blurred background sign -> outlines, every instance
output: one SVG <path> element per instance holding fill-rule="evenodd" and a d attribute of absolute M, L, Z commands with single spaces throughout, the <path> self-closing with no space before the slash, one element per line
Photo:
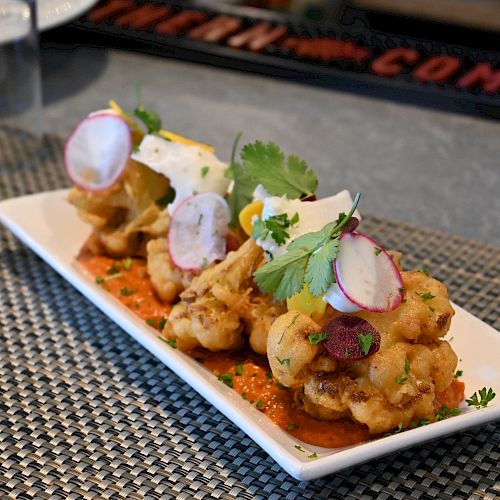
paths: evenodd
<path fill-rule="evenodd" d="M 43 41 L 50 43 L 83 43 L 138 51 L 241 70 L 258 72 L 273 76 L 437 108 L 500 118 L 500 0 L 422 0 L 411 2 L 387 0 L 238 0 L 222 2 L 215 0 L 102 0 L 86 14 L 70 24 L 47 33 Z"/>

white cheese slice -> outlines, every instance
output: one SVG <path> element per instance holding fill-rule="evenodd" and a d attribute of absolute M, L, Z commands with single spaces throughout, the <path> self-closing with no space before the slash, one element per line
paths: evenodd
<path fill-rule="evenodd" d="M 263 248 L 268 256 L 275 258 L 283 254 L 286 250 L 289 243 L 304 234 L 320 230 L 327 224 L 338 219 L 339 214 L 343 212 L 346 213 L 351 209 L 353 201 L 348 190 L 344 190 L 333 196 L 313 201 L 301 201 L 297 199 L 290 200 L 285 197 L 268 196 L 262 186 L 258 186 L 254 194 L 254 198 L 263 200 L 263 205 L 262 219 L 265 220 L 272 216 L 279 215 L 285 213 L 291 221 L 296 212 L 299 216 L 299 222 L 287 229 L 290 236 L 283 245 L 278 245 L 274 240 L 270 234 L 263 240 L 258 239 L 257 244 Z M 358 211 L 353 214 L 359 219 L 361 217 Z"/>
<path fill-rule="evenodd" d="M 155 135 L 145 135 L 137 151 L 132 154 L 133 159 L 140 162 L 169 179 L 172 186 L 176 192 L 176 196 L 173 202 L 168 206 L 168 210 L 171 215 L 176 207 L 185 199 L 194 194 L 205 192 L 212 192 L 224 196 L 231 181 L 223 176 L 228 165 L 220 161 L 215 155 L 196 145 L 186 145 L 169 141 Z"/>

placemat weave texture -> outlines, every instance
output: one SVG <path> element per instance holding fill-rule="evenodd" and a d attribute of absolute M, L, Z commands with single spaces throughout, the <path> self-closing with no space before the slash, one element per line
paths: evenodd
<path fill-rule="evenodd" d="M 0 498 L 100 499 L 105 498 L 149 499 L 260 499 L 395 498 L 446 499 L 459 498 L 500 499 L 500 425 L 496 423 L 451 436 L 310 482 L 295 481 L 247 436 L 91 304 L 53 270 L 4 229 L 0 230 Z M 403 251 L 406 268 L 424 267 L 448 285 L 452 299 L 499 330 L 500 326 L 500 250 L 491 246 L 371 216 L 364 219 L 364 228 L 385 246 Z M 0 199 L 68 186 L 61 160 L 61 140 L 48 136 L 35 166 L 24 158 L 22 139 L 0 132 Z"/>

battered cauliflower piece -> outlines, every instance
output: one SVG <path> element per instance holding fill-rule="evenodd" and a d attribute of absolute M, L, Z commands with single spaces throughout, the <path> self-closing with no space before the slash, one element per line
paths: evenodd
<path fill-rule="evenodd" d="M 180 295 L 181 301 L 173 307 L 162 334 L 169 339 L 176 339 L 178 348 L 185 351 L 200 345 L 212 351 L 237 349 L 243 345 L 245 334 L 249 335 L 252 347 L 258 352 L 265 354 L 265 341 L 269 324 L 278 316 L 284 312 L 284 306 L 274 302 L 270 296 L 262 296 L 254 287 L 252 276 L 253 272 L 262 259 L 262 251 L 253 240 L 249 238 L 237 251 L 229 253 L 224 261 L 207 269 L 193 279 L 189 287 Z"/>
<path fill-rule="evenodd" d="M 301 313 L 291 311 L 277 319 L 271 328 L 268 340 L 268 358 L 274 376 L 283 384 L 293 389 L 295 402 L 310 415 L 323 420 L 334 420 L 344 417 L 349 417 L 358 422 L 367 425 L 371 433 L 376 434 L 388 431 L 401 423 L 406 427 L 410 422 L 425 418 L 431 420 L 435 418 L 435 405 L 436 393 L 445 390 L 452 382 L 457 363 L 457 357 L 447 342 L 439 339 L 447 333 L 454 312 L 449 300 L 444 285 L 420 272 L 402 272 L 407 299 L 394 311 L 387 313 L 373 313 L 365 311 L 352 314 L 365 319 L 377 329 L 381 336 L 380 350 L 366 359 L 338 361 L 330 358 L 323 344 L 313 345 L 307 340 L 307 333 L 322 331 L 320 325 Z"/>
<path fill-rule="evenodd" d="M 168 242 L 166 238 L 159 238 L 149 241 L 146 248 L 147 252 L 147 270 L 150 277 L 153 288 L 161 300 L 166 303 L 172 303 L 177 300 L 180 293 L 189 286 L 192 278 L 192 273 L 184 272 L 175 266 L 170 256 L 168 249 Z"/>
<path fill-rule="evenodd" d="M 78 215 L 81 219 L 92 226 L 93 234 L 87 249 L 96 254 L 106 254 L 114 257 L 145 256 L 146 252 L 146 244 L 149 239 L 160 236 L 165 233 L 168 226 L 168 215 L 166 211 L 156 205 L 155 201 L 165 195 L 169 186 L 168 180 L 161 175 L 136 162 L 130 160 L 121 179 L 108 188 L 100 191 L 93 192 L 85 191 L 77 187 L 73 187 L 68 194 L 68 202 L 76 207 Z"/>

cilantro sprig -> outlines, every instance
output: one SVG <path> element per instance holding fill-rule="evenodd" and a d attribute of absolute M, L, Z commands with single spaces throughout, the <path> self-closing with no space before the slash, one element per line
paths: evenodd
<path fill-rule="evenodd" d="M 296 213 L 292 216 L 292 219 L 289 219 L 287 214 L 283 213 L 275 216 L 271 216 L 265 220 L 258 218 L 254 221 L 253 225 L 252 238 L 256 240 L 258 239 L 263 240 L 270 234 L 271 236 L 278 245 L 283 245 L 290 236 L 288 229 L 298 223 L 300 214 Z"/>
<path fill-rule="evenodd" d="M 260 183 L 270 195 L 277 196 L 286 196 L 290 199 L 303 198 L 314 194 L 318 184 L 317 176 L 307 165 L 304 161 L 293 155 L 285 159 L 285 155 L 277 145 L 271 142 L 265 144 L 260 141 L 245 145 L 240 153 L 241 161 L 235 160 L 241 133 L 236 136 L 232 150 L 230 164 L 224 175 L 233 181 L 233 188 L 227 199 L 232 215 L 231 226 L 236 226 L 238 222 L 238 216 L 241 210 L 253 200 L 253 192 Z"/>
<path fill-rule="evenodd" d="M 316 297 L 322 296 L 334 281 L 333 268 L 332 262 L 337 256 L 341 231 L 344 226 L 348 223 L 357 207 L 361 194 L 357 193 L 349 213 L 335 221 L 327 224 L 319 231 L 304 234 L 293 241 L 289 244 L 285 253 L 262 266 L 253 274 L 255 281 L 264 292 L 272 292 L 277 300 L 284 300 L 301 291 L 305 282 L 312 294 Z"/>
<path fill-rule="evenodd" d="M 138 81 L 136 88 L 137 100 L 139 104 L 134 110 L 134 115 L 146 126 L 148 134 L 154 134 L 158 133 L 161 129 L 162 124 L 159 115 L 155 112 L 151 110 L 147 110 L 144 106 L 142 100 L 141 91 L 141 87 Z"/>
<path fill-rule="evenodd" d="M 308 168 L 306 162 L 294 155 L 289 155 L 285 163 L 285 156 L 281 150 L 275 143 L 271 142 L 265 145 L 260 141 L 244 146 L 241 155 L 244 166 L 250 176 L 264 187 L 272 196 L 286 196 L 291 199 L 306 197 L 315 193 L 318 185 L 318 180 L 315 172 Z"/>
<path fill-rule="evenodd" d="M 495 397 L 497 395 L 494 393 L 492 388 L 487 389 L 484 387 L 478 391 L 479 395 L 475 392 L 471 397 L 472 398 L 465 400 L 469 406 L 474 406 L 477 410 L 487 406 Z"/>

